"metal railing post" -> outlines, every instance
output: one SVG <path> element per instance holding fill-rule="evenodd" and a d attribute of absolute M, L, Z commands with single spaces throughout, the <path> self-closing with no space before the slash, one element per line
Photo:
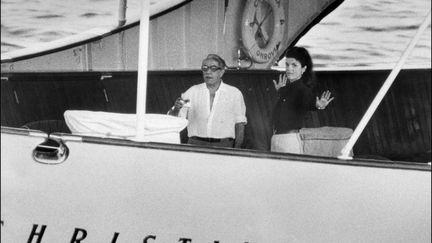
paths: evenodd
<path fill-rule="evenodd" d="M 340 155 L 338 157 L 339 159 L 348 160 L 352 159 L 350 152 L 362 132 L 367 124 L 380 103 L 389 89 L 400 71 L 406 60 L 411 53 L 414 47 L 418 41 L 420 39 L 421 35 L 428 26 L 431 20 L 431 10 L 424 21 L 418 29 L 416 34 L 410 42 L 408 46 L 388 77 L 385 81 L 381 88 L 369 107 L 365 114 L 362 118 L 349 140 L 342 150 Z"/>

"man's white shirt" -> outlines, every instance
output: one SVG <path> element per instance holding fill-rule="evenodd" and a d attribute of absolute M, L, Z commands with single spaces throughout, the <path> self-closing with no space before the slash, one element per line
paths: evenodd
<path fill-rule="evenodd" d="M 210 109 L 210 92 L 205 83 L 198 84 L 191 87 L 182 95 L 182 99 L 189 99 L 189 104 L 180 110 L 179 116 L 187 118 L 189 122 L 188 127 L 188 136 L 208 137 L 215 138 L 235 138 L 235 123 L 246 123 L 246 108 L 242 93 L 235 87 L 222 82 L 215 94 L 212 109 Z"/>

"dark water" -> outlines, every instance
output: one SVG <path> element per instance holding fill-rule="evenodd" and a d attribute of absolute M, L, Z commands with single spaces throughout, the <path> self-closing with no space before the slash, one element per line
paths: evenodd
<path fill-rule="evenodd" d="M 431 0 L 346 0 L 341 6 L 322 21 L 300 40 L 298 44 L 307 47 L 310 51 L 317 67 L 392 67 L 396 63 L 431 7 Z M 118 13 L 118 0 L 1 0 L 1 52 L 3 53 L 26 47 L 43 42 L 51 41 L 97 27 L 109 27 L 117 25 Z M 407 62 L 407 66 L 418 67 L 431 67 L 431 30 L 430 25 Z M 128 0 L 127 18 L 138 18 L 140 6 L 139 0 Z"/>
<path fill-rule="evenodd" d="M 315 63 L 319 66 L 356 66 L 393 67 L 398 60 L 430 10 L 432 3 L 428 0 L 346 0 L 343 4 L 308 33 L 299 43 L 309 48 L 314 56 Z M 431 29 L 430 24 L 406 63 L 410 66 L 431 66 Z"/>

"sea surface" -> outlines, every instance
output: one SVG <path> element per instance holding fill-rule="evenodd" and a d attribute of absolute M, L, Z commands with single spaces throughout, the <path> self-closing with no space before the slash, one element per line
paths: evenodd
<path fill-rule="evenodd" d="M 313 57 L 316 67 L 332 68 L 337 67 L 393 67 L 399 59 L 431 8 L 431 0 L 346 0 L 339 7 L 308 32 L 297 44 L 308 48 Z M 58 39 L 98 27 L 111 27 L 117 25 L 119 0 L 1 0 L 1 53 L 7 52 Z M 431 29 L 430 24 L 405 65 L 411 67 L 431 67 Z M 140 10 L 140 0 L 128 0 L 127 19 L 138 19 Z"/>

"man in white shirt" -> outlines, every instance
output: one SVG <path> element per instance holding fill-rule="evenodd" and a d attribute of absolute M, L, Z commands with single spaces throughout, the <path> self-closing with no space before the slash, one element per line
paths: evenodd
<path fill-rule="evenodd" d="M 246 115 L 246 109 L 242 93 L 235 87 L 224 83 L 222 79 L 226 66 L 225 61 L 219 56 L 214 54 L 210 54 L 203 60 L 201 69 L 203 73 L 204 83 L 195 85 L 190 88 L 178 98 L 168 114 L 187 118 L 189 122 L 188 127 L 188 143 L 190 144 L 240 148 L 243 142 L 244 136 L 244 129 L 247 122 Z"/>

